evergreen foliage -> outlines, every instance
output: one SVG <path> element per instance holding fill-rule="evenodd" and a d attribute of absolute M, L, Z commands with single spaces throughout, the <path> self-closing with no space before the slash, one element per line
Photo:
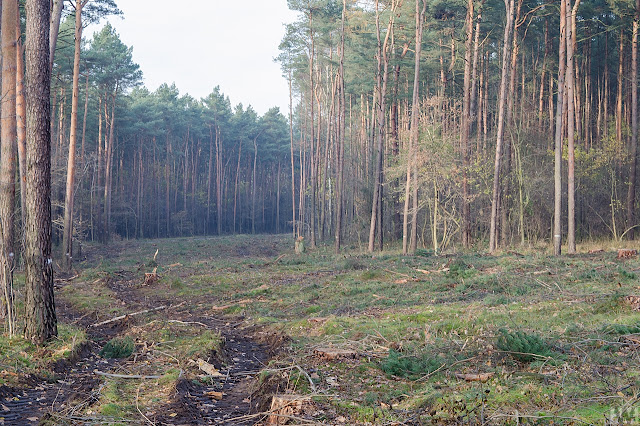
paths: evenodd
<path fill-rule="evenodd" d="M 530 334 L 520 331 L 511 332 L 505 329 L 500 329 L 496 345 L 499 350 L 507 352 L 514 358 L 519 361 L 526 363 L 546 358 L 553 357 L 554 354 L 551 347 L 541 338 L 534 334 Z"/>
<path fill-rule="evenodd" d="M 135 348 L 135 344 L 131 337 L 127 336 L 122 338 L 118 337 L 114 338 L 107 342 L 100 352 L 100 356 L 107 358 L 128 358 L 133 352 Z"/>

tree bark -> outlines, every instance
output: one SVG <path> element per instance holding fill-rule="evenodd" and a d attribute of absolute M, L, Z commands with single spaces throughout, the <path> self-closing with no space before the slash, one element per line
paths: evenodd
<path fill-rule="evenodd" d="M 2 49 L 2 95 L 0 125 L 1 129 L 0 140 L 0 156 L 2 160 L 0 164 L 0 281 L 2 288 L 2 296 L 3 301 L 2 314 L 6 314 L 9 336 L 13 336 L 15 332 L 15 312 L 13 300 L 13 271 L 15 263 L 14 245 L 15 225 L 14 207 L 15 203 L 15 180 L 17 155 L 16 102 L 16 46 L 17 38 L 16 17 L 18 13 L 18 5 L 16 0 L 3 0 L 2 7 L 1 25 L 2 31 L 1 37 Z"/>
<path fill-rule="evenodd" d="M 27 149 L 26 239 L 25 256 L 26 273 L 25 284 L 25 337 L 37 344 L 42 344 L 57 335 L 57 324 L 53 288 L 53 271 L 51 255 L 51 193 L 50 122 L 49 16 L 49 0 L 26 0 L 26 115 Z"/>

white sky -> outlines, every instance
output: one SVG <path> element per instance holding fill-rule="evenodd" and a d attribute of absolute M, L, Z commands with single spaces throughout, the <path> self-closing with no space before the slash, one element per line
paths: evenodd
<path fill-rule="evenodd" d="M 181 94 L 188 93 L 198 99 L 207 96 L 215 86 L 219 85 L 223 93 L 230 98 L 232 107 L 241 102 L 246 108 L 249 104 L 261 115 L 274 106 L 278 106 L 283 114 L 287 114 L 289 102 L 288 85 L 281 72 L 280 65 L 272 60 L 279 54 L 278 46 L 285 32 L 284 24 L 295 21 L 296 14 L 288 10 L 286 0 L 192 0 L 180 2 L 169 0 L 116 0 L 124 15 L 123 19 L 110 16 L 109 20 L 127 46 L 133 46 L 133 60 L 139 64 L 144 75 L 144 85 L 152 91 L 163 83 L 175 83 Z M 92 26 L 86 30 L 85 37 L 89 39 L 98 28 Z"/>

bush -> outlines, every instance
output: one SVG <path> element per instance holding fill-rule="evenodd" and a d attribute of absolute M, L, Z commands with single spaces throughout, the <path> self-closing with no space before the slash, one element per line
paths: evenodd
<path fill-rule="evenodd" d="M 522 362 L 531 362 L 541 358 L 540 357 L 546 358 L 554 356 L 551 347 L 545 341 L 535 334 L 528 334 L 520 331 L 512 332 L 500 328 L 496 346 L 499 350 L 507 352 L 515 359 Z"/>
<path fill-rule="evenodd" d="M 127 337 L 121 338 L 116 337 L 116 338 L 110 340 L 103 348 L 100 352 L 100 356 L 107 358 L 126 358 L 130 356 L 133 352 L 135 345 L 131 337 Z"/>

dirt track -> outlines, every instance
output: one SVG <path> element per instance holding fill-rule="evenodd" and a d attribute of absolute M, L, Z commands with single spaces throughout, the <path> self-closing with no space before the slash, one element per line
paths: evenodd
<path fill-rule="evenodd" d="M 133 285 L 126 273 L 118 278 L 109 281 L 108 285 L 115 293 L 126 312 L 134 312 L 163 305 L 169 306 L 159 314 L 165 319 L 186 323 L 196 323 L 200 326 L 218 332 L 224 339 L 223 351 L 212 361 L 225 377 L 209 385 L 197 384 L 193 381 L 182 378 L 176 383 L 174 393 L 165 401 L 140 417 L 140 423 L 163 425 L 198 424 L 254 424 L 257 419 L 249 415 L 253 406 L 261 402 L 251 400 L 253 379 L 265 365 L 273 353 L 268 344 L 258 343 L 255 338 L 257 331 L 253 328 L 245 327 L 242 318 L 230 319 L 205 315 L 182 301 L 155 300 L 139 294 L 137 285 Z M 134 360 L 105 360 L 98 355 L 103 344 L 111 338 L 124 334 L 138 318 L 129 318 L 97 327 L 91 327 L 94 321 L 73 311 L 63 297 L 57 297 L 57 311 L 60 322 L 76 322 L 87 328 L 90 341 L 68 360 L 52 367 L 56 374 L 54 382 L 34 377 L 24 379 L 24 389 L 0 387 L 0 425 L 69 424 L 95 424 L 109 419 L 92 417 L 90 407 L 97 401 L 104 379 L 94 372 L 126 371 L 131 362 L 141 362 L 142 358 Z M 214 401 L 207 393 L 223 391 L 223 399 Z"/>

